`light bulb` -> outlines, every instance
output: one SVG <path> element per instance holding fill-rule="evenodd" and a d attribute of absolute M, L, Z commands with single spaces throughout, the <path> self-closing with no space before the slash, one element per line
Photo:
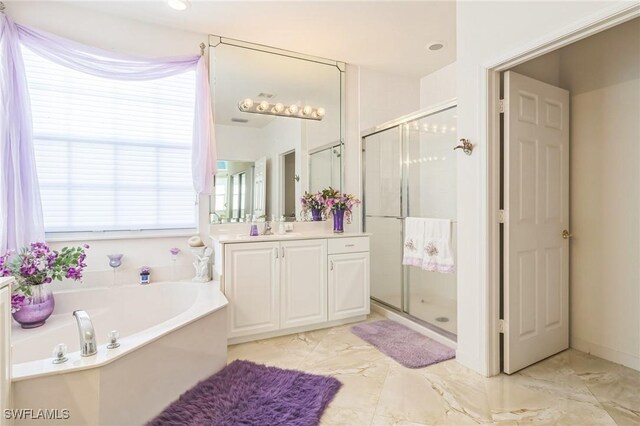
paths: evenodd
<path fill-rule="evenodd" d="M 324 108 L 320 107 L 321 108 L 317 108 L 316 113 L 319 118 L 321 118 L 325 116 L 326 112 Z"/>
<path fill-rule="evenodd" d="M 274 111 L 277 113 L 282 113 L 284 110 L 284 105 L 281 103 L 276 103 L 274 107 Z"/>
<path fill-rule="evenodd" d="M 269 103 L 266 101 L 261 101 L 257 108 L 260 111 L 266 111 L 269 107 Z"/>
<path fill-rule="evenodd" d="M 182 11 L 186 10 L 190 5 L 190 1 L 188 0 L 168 0 L 168 4 L 171 8 L 175 10 Z"/>
<path fill-rule="evenodd" d="M 313 110 L 311 106 L 306 105 L 302 110 L 302 114 L 306 116 L 307 115 L 311 114 L 312 110 Z"/>
<path fill-rule="evenodd" d="M 296 105 L 290 105 L 288 108 L 288 110 L 290 113 L 296 115 L 299 109 L 300 108 Z"/>
<path fill-rule="evenodd" d="M 240 102 L 240 109 L 242 110 L 246 110 L 250 109 L 253 105 L 253 103 L 252 99 L 248 98 Z"/>

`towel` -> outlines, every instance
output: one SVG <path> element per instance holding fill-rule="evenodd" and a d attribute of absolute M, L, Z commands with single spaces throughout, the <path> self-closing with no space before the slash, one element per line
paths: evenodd
<path fill-rule="evenodd" d="M 403 256 L 402 264 L 411 266 L 422 267 L 424 258 L 423 251 L 423 246 L 425 231 L 425 219 L 412 217 L 407 217 L 405 220 L 405 234 Z"/>
<path fill-rule="evenodd" d="M 451 220 L 447 219 L 424 219 L 424 229 L 422 261 L 421 266 L 422 270 L 444 273 L 451 273 L 455 272 L 453 252 L 451 245 Z"/>

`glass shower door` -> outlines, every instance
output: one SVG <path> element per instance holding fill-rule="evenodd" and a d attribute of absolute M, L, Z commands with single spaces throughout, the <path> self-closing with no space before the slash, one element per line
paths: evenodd
<path fill-rule="evenodd" d="M 366 231 L 371 233 L 371 297 L 401 311 L 403 304 L 403 271 L 402 266 L 403 228 L 401 197 L 402 184 L 401 131 L 400 127 L 395 127 L 365 137 L 363 143 L 363 162 L 365 169 L 364 201 L 365 227 Z"/>
<path fill-rule="evenodd" d="M 451 228 L 454 259 L 457 265 L 455 242 L 457 238 L 457 177 L 456 156 L 452 148 L 457 144 L 456 125 L 456 108 L 451 108 L 405 124 L 406 153 L 407 199 L 407 216 L 427 218 L 449 219 L 453 222 Z M 456 317 L 457 273 L 442 273 L 425 271 L 415 267 L 406 267 L 406 277 L 404 310 L 410 315 L 452 334 L 457 334 Z"/>

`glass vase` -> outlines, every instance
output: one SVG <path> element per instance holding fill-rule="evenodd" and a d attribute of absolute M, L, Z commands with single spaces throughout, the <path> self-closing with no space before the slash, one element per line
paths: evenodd
<path fill-rule="evenodd" d="M 335 209 L 333 211 L 333 232 L 336 233 L 343 233 L 344 231 L 344 218 L 345 210 Z"/>
<path fill-rule="evenodd" d="M 311 211 L 312 217 L 312 221 L 322 221 L 322 209 L 314 208 L 312 208 Z"/>
<path fill-rule="evenodd" d="M 44 284 L 30 286 L 31 295 L 26 297 L 20 309 L 12 314 L 13 318 L 25 329 L 37 328 L 45 324 L 46 320 L 50 317 L 55 307 L 55 303 L 53 294 L 50 283 L 42 283 Z"/>

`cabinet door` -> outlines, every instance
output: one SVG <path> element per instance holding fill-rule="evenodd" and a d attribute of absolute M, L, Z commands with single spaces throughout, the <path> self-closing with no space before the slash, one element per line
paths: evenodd
<path fill-rule="evenodd" d="M 10 399 L 9 399 L 11 383 L 11 365 L 10 352 L 11 348 L 10 339 L 11 320 L 10 295 L 10 287 L 0 288 L 0 381 L 0 425 L 10 424 L 4 417 L 4 410 L 10 408 Z"/>
<path fill-rule="evenodd" d="M 327 240 L 305 240 L 281 242 L 281 328 L 286 328 L 322 322 L 327 321 Z"/>
<path fill-rule="evenodd" d="M 356 316 L 368 314 L 370 309 L 369 300 L 369 252 L 332 255 L 329 256 L 328 304 L 329 312 L 328 320 L 334 320 L 348 318 Z"/>
<path fill-rule="evenodd" d="M 228 310 L 228 323 L 229 337 L 236 337 L 277 330 L 279 326 L 279 243 L 275 242 L 262 242 L 258 243 L 247 243 L 229 244 L 225 246 L 225 275 L 224 280 L 225 294 L 229 301 Z"/>

